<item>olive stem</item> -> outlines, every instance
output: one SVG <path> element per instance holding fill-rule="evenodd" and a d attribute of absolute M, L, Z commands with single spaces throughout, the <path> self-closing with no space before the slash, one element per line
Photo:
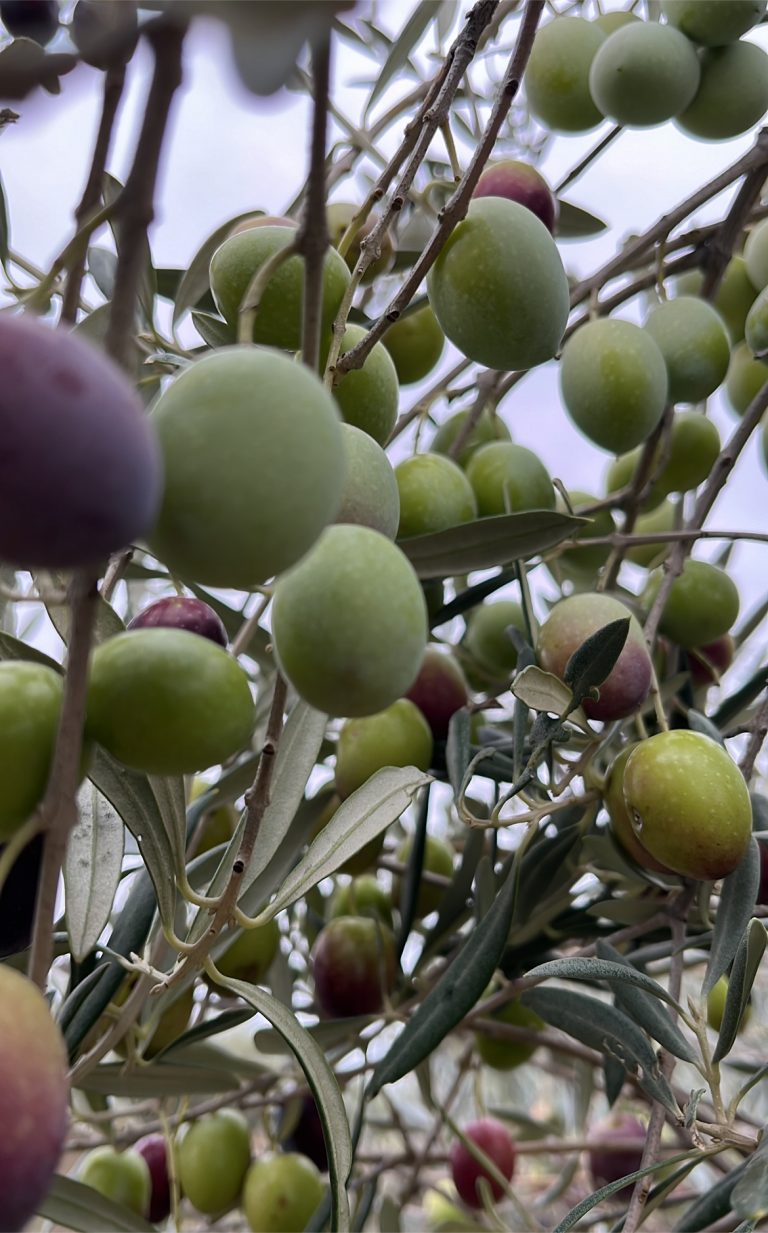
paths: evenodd
<path fill-rule="evenodd" d="M 437 258 L 453 230 L 466 215 L 472 194 L 517 92 L 531 51 L 536 30 L 544 5 L 543 0 L 527 0 L 514 51 L 484 131 L 461 181 L 439 215 L 436 228 L 400 289 L 362 340 L 340 358 L 336 370 L 342 373 L 361 367 L 373 347 L 408 304 Z M 443 122 L 461 80 L 475 54 L 480 33 L 490 20 L 497 5 L 480 0 L 468 17 L 466 29 L 453 48 L 450 67 L 436 100 L 425 116 L 426 122 L 411 160 L 396 190 L 390 208 L 399 208 L 435 132 Z M 378 240 L 377 231 L 387 225 L 386 213 L 369 238 L 371 249 Z"/>
<path fill-rule="evenodd" d="M 295 243 L 296 249 L 304 258 L 303 318 L 302 323 L 302 361 L 313 371 L 317 372 L 320 362 L 320 355 L 323 297 L 323 276 L 325 255 L 329 245 L 329 237 L 326 208 L 326 179 L 325 166 L 330 80 L 330 37 L 326 38 L 312 48 L 313 117 L 309 167 L 302 219 Z"/>
<path fill-rule="evenodd" d="M 75 575 L 71 585 L 71 624 L 62 704 L 48 785 L 38 812 L 38 828 L 45 833 L 42 863 L 36 903 L 28 975 L 41 989 L 45 989 L 53 951 L 53 928 L 58 884 L 69 834 L 77 819 L 76 795 L 80 781 L 83 730 L 85 720 L 89 661 L 96 614 L 96 576 L 89 570 Z"/>
<path fill-rule="evenodd" d="M 182 79 L 182 49 L 187 27 L 183 22 L 158 19 L 146 27 L 146 37 L 152 48 L 155 59 L 154 70 L 133 163 L 124 187 L 116 202 L 118 225 L 118 255 L 114 290 L 105 345 L 108 354 L 126 370 L 132 367 L 135 314 L 141 275 L 146 255 L 147 231 L 154 217 L 154 197 L 161 153 L 174 97 Z"/>
<path fill-rule="evenodd" d="M 98 208 L 101 197 L 102 184 L 116 117 L 122 96 L 125 82 L 125 64 L 119 64 L 109 68 L 105 73 L 101 116 L 88 177 L 82 198 L 75 212 L 76 232 L 80 233 L 94 211 Z M 87 242 L 69 267 L 63 292 L 61 318 L 61 323 L 71 323 L 76 320 L 80 299 L 80 292 L 85 271 Z"/>

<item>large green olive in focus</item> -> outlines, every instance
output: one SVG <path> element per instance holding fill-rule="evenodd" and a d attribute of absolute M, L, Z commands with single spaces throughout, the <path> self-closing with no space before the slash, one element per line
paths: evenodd
<path fill-rule="evenodd" d="M 744 133 L 760 121 L 768 108 L 768 55 L 758 46 L 751 42 L 739 41 L 725 46 L 708 48 L 701 55 L 701 79 L 699 88 L 690 106 L 676 117 L 675 123 L 686 134 L 706 141 L 725 140 Z"/>
<path fill-rule="evenodd" d="M 384 709 L 408 690 L 418 674 L 427 641 L 427 615 L 423 592 L 413 568 L 401 550 L 379 533 L 364 527 L 338 525 L 325 531 L 316 545 L 293 570 L 281 577 L 276 585 L 272 610 L 273 641 L 281 669 L 300 695 L 316 709 L 338 716 L 368 715 Z"/>
<path fill-rule="evenodd" d="M 624 772 L 628 758 L 637 745 L 636 741 L 624 747 L 614 760 L 607 774 L 603 799 L 605 807 L 609 815 L 613 835 L 620 849 L 625 853 L 639 866 L 654 872 L 669 873 L 669 869 L 653 857 L 642 845 L 634 830 L 631 817 L 624 796 Z"/>
<path fill-rule="evenodd" d="M 436 532 L 471 521 L 477 516 L 477 506 L 474 492 L 468 478 L 458 464 L 443 455 L 435 453 L 414 454 L 399 463 L 395 469 L 400 505 L 399 538 Z"/>
<path fill-rule="evenodd" d="M 430 306 L 426 303 L 423 307 L 399 317 L 388 329 L 381 340 L 393 359 L 399 382 L 403 385 L 413 384 L 425 378 L 437 366 L 445 346 L 445 337 Z"/>
<path fill-rule="evenodd" d="M 538 457 L 531 450 L 510 442 L 498 441 L 482 447 L 475 452 L 466 467 L 466 474 L 476 497 L 479 516 L 490 516 L 536 509 L 555 509 L 555 490 L 548 472 Z"/>
<path fill-rule="evenodd" d="M 360 369 L 353 369 L 343 375 L 333 388 L 334 397 L 344 420 L 368 433 L 381 445 L 385 444 L 396 421 L 399 398 L 399 387 L 395 364 L 383 343 L 376 343 Z M 340 355 L 350 351 L 366 335 L 366 330 L 357 325 L 348 325 L 343 336 Z"/>
<path fill-rule="evenodd" d="M 697 403 L 704 400 L 717 389 L 725 378 L 730 360 L 730 344 L 725 325 L 716 310 L 705 301 L 692 296 L 681 296 L 662 303 L 652 311 L 644 326 L 660 349 L 667 366 L 669 385 L 668 397 L 671 402 Z"/>
<path fill-rule="evenodd" d="M 625 453 L 645 440 L 659 423 L 668 398 L 668 381 L 666 365 L 658 346 L 646 331 L 628 321 L 604 318 L 591 321 L 580 327 L 568 341 L 563 350 L 560 374 L 562 396 L 571 419 L 589 440 L 602 448 L 618 454 Z"/>
<path fill-rule="evenodd" d="M 683 111 L 694 98 L 700 80 L 700 69 L 696 52 L 689 40 L 672 27 L 652 22 L 627 23 L 608 36 L 596 52 L 590 68 L 589 85 L 593 100 L 603 115 L 622 125 L 630 127 L 645 127 L 660 124 Z"/>
<path fill-rule="evenodd" d="M 272 350 L 246 346 L 221 348 L 188 366 L 155 403 L 150 417 L 161 445 L 165 470 L 165 492 L 160 514 L 149 542 L 151 550 L 174 574 L 189 580 L 214 586 L 249 589 L 288 568 L 302 557 L 336 515 L 342 497 L 344 466 L 340 418 L 333 398 L 309 369 Z"/>
<path fill-rule="evenodd" d="M 693 42 L 712 47 L 719 47 L 735 41 L 759 22 L 766 9 L 766 0 L 685 0 L 662 0 L 661 9 L 668 23 L 678 29 Z"/>
<path fill-rule="evenodd" d="M 213 255 L 210 266 L 210 280 L 212 293 L 221 314 L 232 326 L 236 326 L 241 304 L 253 277 L 274 254 L 295 241 L 297 233 L 293 227 L 261 226 L 229 236 Z M 286 259 L 275 272 L 264 289 L 255 318 L 253 332 L 253 342 L 294 351 L 301 347 L 305 258 L 294 255 Z M 332 248 L 328 248 L 324 259 L 323 276 L 322 323 L 324 333 L 329 334 L 350 279 L 349 270 L 343 258 Z"/>
<path fill-rule="evenodd" d="M 605 34 L 598 24 L 579 17 L 561 16 L 540 27 L 537 32 L 525 75 L 526 98 L 532 114 L 550 130 L 565 132 L 586 132 L 602 122 L 603 116 L 593 100 L 589 87 L 589 74 L 594 57 L 604 40 Z"/>
<path fill-rule="evenodd" d="M 690 559 L 685 562 L 681 573 L 674 581 L 663 609 L 659 626 L 660 631 L 680 646 L 687 649 L 708 645 L 729 631 L 737 619 L 740 605 L 738 589 L 725 570 L 707 562 Z M 650 581 L 645 597 L 646 604 L 650 609 L 661 583 L 661 577 L 657 576 Z"/>
<path fill-rule="evenodd" d="M 0 663 L 0 841 L 6 841 L 30 817 L 42 799 L 48 780 L 59 720 L 63 689 L 61 676 L 53 668 L 37 663 L 10 660 Z"/>
<path fill-rule="evenodd" d="M 677 729 L 659 733 L 639 743 L 631 752 L 624 770 L 624 797 L 637 837 L 654 858 L 676 872 L 691 878 L 713 880 L 728 876 L 740 863 L 752 837 L 752 807 L 746 783 L 737 766 L 725 749 L 705 735 L 691 731 Z"/>
<path fill-rule="evenodd" d="M 87 734 L 126 766 L 155 775 L 176 775 L 190 773 L 222 763 L 249 745 L 256 713 L 246 673 L 229 654 L 209 640 L 187 631 L 156 627 L 125 632 L 103 642 L 93 653 L 88 691 Z"/>
<path fill-rule="evenodd" d="M 546 226 L 526 207 L 500 197 L 472 199 L 466 218 L 456 226 L 427 277 L 429 301 L 445 334 L 467 358 L 497 370 L 528 369 L 553 357 L 559 349 L 569 313 L 569 284 L 556 246 Z"/>

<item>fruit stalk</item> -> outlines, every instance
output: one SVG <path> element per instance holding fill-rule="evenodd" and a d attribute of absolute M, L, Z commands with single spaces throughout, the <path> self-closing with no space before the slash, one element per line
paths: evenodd
<path fill-rule="evenodd" d="M 313 112 L 310 160 L 302 219 L 295 249 L 305 257 L 302 333 L 302 360 L 313 371 L 318 371 L 320 356 L 324 256 L 329 244 L 329 235 L 325 202 L 326 194 L 326 154 L 330 75 L 330 38 L 326 38 L 312 48 Z"/>
<path fill-rule="evenodd" d="M 220 931 L 235 914 L 238 896 L 244 875 L 249 865 L 264 813 L 270 801 L 272 781 L 280 736 L 282 729 L 287 687 L 285 679 L 277 672 L 266 735 L 253 784 L 245 795 L 246 820 L 240 846 L 227 884 L 214 911 L 206 933 L 185 954 L 182 962 L 166 983 L 170 985 L 178 983 L 190 967 L 199 968 L 203 965 Z M 241 917 L 239 923 L 244 923 Z"/>
<path fill-rule="evenodd" d="M 628 269 L 638 257 L 645 256 L 652 247 L 664 239 L 677 226 L 702 206 L 737 180 L 755 168 L 764 167 L 768 154 L 768 131 L 761 130 L 752 148 L 728 168 L 688 197 L 677 207 L 661 217 L 654 225 L 593 273 L 574 287 L 571 294 L 572 307 L 585 302 L 595 290 L 602 288 L 605 282 Z"/>
<path fill-rule="evenodd" d="M 154 71 L 133 164 L 117 203 L 118 235 L 118 255 L 114 292 L 105 344 L 108 354 L 127 370 L 131 367 L 134 342 L 135 310 L 141 275 L 144 267 L 147 230 L 154 217 L 154 195 L 161 152 L 174 96 L 182 81 L 182 50 L 187 24 L 175 20 L 167 22 L 160 20 L 149 25 L 146 35 L 155 56 Z"/>
<path fill-rule="evenodd" d="M 683 529 L 688 532 L 698 531 L 703 525 L 737 460 L 753 432 L 759 425 L 768 404 L 768 383 L 758 393 L 748 407 L 743 417 L 718 457 L 707 480 L 698 497 L 691 517 Z M 675 579 L 679 576 L 694 540 L 682 537 L 677 542 L 664 566 L 664 573 L 659 588 L 645 624 L 646 640 L 650 646 L 655 639 L 662 613 Z"/>
<path fill-rule="evenodd" d="M 675 904 L 678 913 L 671 923 L 671 932 L 673 948 L 669 974 L 668 990 L 672 998 L 678 1001 L 681 993 L 684 958 L 683 946 L 686 934 L 686 916 L 692 895 L 691 891 L 684 891 Z M 640 1167 L 644 1169 L 656 1163 L 659 1158 L 662 1131 L 666 1121 L 666 1112 L 662 1104 L 655 1100 L 651 1109 L 645 1146 Z M 649 1175 L 635 1182 L 624 1225 L 625 1233 L 635 1233 L 642 1220 L 644 1209 L 653 1181 L 653 1175 Z M 665 1078 L 670 1079 L 676 1064 L 676 1059 L 672 1054 L 662 1049 L 659 1053 L 660 1069 Z M 670 1007 L 670 1014 L 676 1015 L 674 1009 Z"/>
<path fill-rule="evenodd" d="M 466 213 L 472 193 L 517 91 L 543 7 L 543 0 L 528 0 L 514 52 L 489 120 L 467 171 L 441 213 L 437 227 L 400 289 L 363 339 L 339 360 L 336 371 L 343 373 L 362 365 L 375 344 L 407 306 L 433 264 L 450 234 Z M 373 251 L 387 227 L 396 202 L 402 203 L 413 182 L 417 170 L 426 154 L 433 136 L 447 117 L 451 103 L 467 68 L 475 54 L 479 37 L 493 15 L 496 4 L 481 0 L 469 15 L 465 29 L 450 52 L 450 67 L 433 105 L 425 112 L 425 122 L 412 156 L 395 190 L 389 210 L 371 234 L 369 251 Z"/>
<path fill-rule="evenodd" d="M 75 211 L 76 235 L 87 223 L 91 215 L 99 206 L 106 163 L 109 152 L 115 120 L 122 96 L 125 82 L 125 64 L 110 66 L 104 80 L 102 110 L 88 178 L 81 200 Z M 76 321 L 82 282 L 85 273 L 87 246 L 87 241 L 78 255 L 74 257 L 68 271 L 62 298 L 61 323 L 72 323 Z"/>
<path fill-rule="evenodd" d="M 89 661 L 96 613 L 96 577 L 90 572 L 84 571 L 74 577 L 71 587 L 71 627 L 68 659 L 59 725 L 48 786 L 40 808 L 40 829 L 45 831 L 44 851 L 36 907 L 28 975 L 44 991 L 52 958 L 52 937 L 57 887 L 70 830 L 77 820 L 76 794 L 79 785 L 83 730 L 85 718 Z"/>

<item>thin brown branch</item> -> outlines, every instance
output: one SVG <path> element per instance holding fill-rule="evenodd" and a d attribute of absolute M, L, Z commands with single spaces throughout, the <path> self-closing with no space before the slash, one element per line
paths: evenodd
<path fill-rule="evenodd" d="M 554 192 L 558 196 L 579 178 L 614 141 L 624 130 L 620 124 L 612 128 L 563 178 L 556 186 Z"/>
<path fill-rule="evenodd" d="M 115 122 L 125 83 L 125 64 L 110 67 L 105 73 L 101 116 L 88 177 L 82 198 L 75 212 L 76 231 L 80 231 L 100 204 L 102 185 Z M 71 323 L 75 322 L 80 301 L 80 292 L 85 271 L 87 248 L 87 238 L 81 251 L 73 260 L 68 272 L 63 292 L 61 322 Z"/>
<path fill-rule="evenodd" d="M 668 990 L 672 998 L 678 1001 L 680 997 L 683 971 L 685 931 L 685 914 L 689 901 L 685 898 L 685 911 L 672 922 L 673 955 L 668 984 Z M 640 1167 L 645 1170 L 659 1160 L 662 1132 L 666 1118 L 664 1106 L 656 1100 L 652 1107 L 645 1146 Z M 648 1175 L 635 1183 L 624 1226 L 625 1233 L 635 1233 L 641 1222 L 645 1206 L 653 1181 L 652 1175 Z M 676 1064 L 675 1057 L 664 1050 L 660 1050 L 660 1069 L 666 1079 L 670 1080 Z M 676 1017 L 676 1012 L 670 1007 L 669 1012 L 672 1017 Z"/>
<path fill-rule="evenodd" d="M 670 232 L 694 212 L 738 179 L 757 168 L 764 168 L 768 160 L 768 130 L 764 129 L 759 132 L 754 145 L 749 151 L 721 173 L 688 197 L 679 205 L 663 216 L 649 229 L 626 246 L 617 254 L 591 275 L 576 285 L 571 292 L 571 307 L 585 302 L 595 290 L 601 288 L 607 280 L 628 269 L 633 261 L 647 254 L 657 242 L 666 239 Z"/>
<path fill-rule="evenodd" d="M 166 22 L 160 19 L 147 26 L 146 35 L 155 56 L 154 71 L 133 164 L 117 203 L 118 229 L 118 258 L 113 296 L 106 339 L 106 351 L 126 369 L 131 366 L 137 300 L 145 253 L 147 231 L 154 218 L 154 197 L 162 148 L 174 96 L 182 81 L 182 49 L 187 26 L 177 20 Z"/>
<path fill-rule="evenodd" d="M 53 929 L 58 881 L 66 850 L 68 836 L 77 819 L 76 795 L 81 777 L 82 738 L 86 708 L 88 669 L 96 609 L 96 575 L 89 571 L 77 574 L 71 585 L 71 629 L 61 711 L 49 782 L 40 809 L 40 830 L 45 832 L 43 858 L 37 896 L 28 974 L 41 989 L 45 988 L 53 951 Z"/>
<path fill-rule="evenodd" d="M 746 175 L 730 209 L 724 221 L 707 243 L 704 263 L 704 280 L 701 294 L 703 298 L 711 300 L 717 292 L 731 256 L 754 206 L 758 203 L 765 180 L 765 161 L 753 169 Z"/>
<path fill-rule="evenodd" d="M 754 768 L 755 762 L 768 734 L 768 696 L 766 696 L 760 706 L 751 725 L 750 738 L 745 752 L 740 764 L 740 768 L 745 779 L 749 782 Z"/>
<path fill-rule="evenodd" d="M 309 172 L 300 228 L 296 241 L 296 250 L 302 254 L 305 260 L 302 333 L 302 361 L 315 372 L 320 363 L 324 259 L 329 242 L 326 209 L 326 171 L 325 166 L 330 78 L 330 39 L 326 38 L 312 49 L 313 113 Z"/>
<path fill-rule="evenodd" d="M 202 967 L 219 933 L 232 919 L 244 877 L 251 859 L 263 817 L 270 800 L 275 763 L 282 728 L 287 690 L 286 682 L 281 674 L 277 672 L 266 734 L 253 784 L 245 796 L 246 819 L 240 846 L 227 884 L 215 908 L 211 909 L 212 918 L 204 935 L 186 951 L 182 961 L 165 984 L 170 985 L 178 983 L 189 969 Z"/>
<path fill-rule="evenodd" d="M 455 191 L 440 213 L 437 225 L 425 248 L 387 308 L 360 342 L 339 360 L 337 370 L 342 373 L 361 367 L 373 347 L 408 304 L 433 264 L 455 226 L 465 217 L 473 191 L 518 89 L 531 49 L 536 29 L 543 7 L 543 0 L 528 0 L 512 58 L 485 129 L 468 167 Z M 496 4 L 480 1 L 470 13 L 465 31 L 455 45 L 450 67 L 433 107 L 426 113 L 424 125 L 411 159 L 395 192 L 390 208 L 400 208 L 434 134 L 445 120 L 458 87 L 476 51 L 478 37 L 492 17 Z M 386 215 L 368 239 L 371 251 L 379 241 L 376 231 L 386 221 Z M 361 255 L 361 263 L 365 258 L 365 250 Z"/>
<path fill-rule="evenodd" d="M 684 531 L 698 531 L 703 525 L 744 447 L 761 420 L 768 405 L 768 384 L 756 396 L 750 404 L 736 429 L 715 462 L 709 477 L 696 502 L 693 513 L 685 526 Z M 664 574 L 645 625 L 646 639 L 650 645 L 655 639 L 660 619 L 674 580 L 680 573 L 691 547 L 692 539 L 681 538 L 676 544 L 664 565 Z"/>

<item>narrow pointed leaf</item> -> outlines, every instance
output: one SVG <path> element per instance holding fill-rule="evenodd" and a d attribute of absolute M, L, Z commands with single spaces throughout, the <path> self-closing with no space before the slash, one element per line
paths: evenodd
<path fill-rule="evenodd" d="M 531 709 L 563 717 L 573 701 L 573 691 L 559 678 L 535 665 L 531 665 L 518 674 L 511 685 L 511 691 L 515 697 Z"/>
<path fill-rule="evenodd" d="M 329 1165 L 332 1207 L 330 1227 L 340 1233 L 348 1233 L 350 1226 L 350 1215 L 346 1184 L 352 1165 L 352 1143 L 347 1115 L 337 1081 L 322 1051 L 309 1033 L 300 1025 L 293 1012 L 265 991 L 251 984 L 218 976 L 216 981 L 241 997 L 266 1018 L 288 1043 L 304 1073 L 315 1100 L 322 1124 Z"/>
<path fill-rule="evenodd" d="M 306 854 L 287 878 L 276 897 L 257 918 L 262 924 L 303 896 L 322 879 L 334 873 L 362 848 L 396 820 L 411 802 L 416 792 L 431 781 L 431 777 L 413 767 L 398 768 L 388 767 L 379 771 L 344 801 L 310 846 Z"/>
<path fill-rule="evenodd" d="M 737 950 L 754 911 L 760 881 L 761 859 L 757 841 L 753 838 L 740 865 L 723 880 L 708 963 L 701 994 L 706 997 L 722 975 L 726 972 Z"/>
<path fill-rule="evenodd" d="M 705 1191 L 686 1211 L 674 1227 L 674 1233 L 699 1233 L 729 1214 L 732 1210 L 731 1200 L 734 1189 L 744 1174 L 748 1162 L 743 1162 Z"/>
<path fill-rule="evenodd" d="M 697 1061 L 697 1055 L 669 1014 L 659 1004 L 659 998 L 655 991 L 653 996 L 641 987 L 616 980 L 611 982 L 617 1007 L 627 1014 L 656 1041 L 674 1055 L 692 1064 Z M 615 963 L 632 971 L 636 971 L 624 957 L 605 941 L 598 940 L 596 946 L 598 957 Z"/>
<path fill-rule="evenodd" d="M 441 5 L 441 0 L 421 0 L 411 14 L 391 48 L 385 62 L 377 76 L 376 82 L 367 102 L 364 115 L 366 119 L 391 82 L 396 79 L 407 64 L 411 53 L 418 44 L 430 24 L 438 15 Z"/>
<path fill-rule="evenodd" d="M 135 1212 L 102 1195 L 92 1187 L 68 1177 L 57 1174 L 53 1179 L 47 1194 L 37 1208 L 37 1215 L 55 1225 L 80 1233 L 103 1233 L 107 1228 L 113 1233 L 153 1233 L 154 1227 Z"/>
<path fill-rule="evenodd" d="M 628 1174 L 621 1178 L 602 1187 L 576 1205 L 557 1225 L 552 1233 L 567 1233 L 578 1225 L 591 1210 L 606 1199 L 616 1195 L 627 1186 L 632 1186 L 636 1181 L 653 1174 L 664 1168 L 690 1160 L 691 1152 L 689 1151 L 656 1162 L 652 1165 Z"/>
<path fill-rule="evenodd" d="M 514 560 L 530 558 L 558 544 L 572 535 L 587 521 L 554 511 L 538 510 L 482 518 L 447 530 L 399 540 L 398 545 L 410 561 L 419 577 L 423 579 L 448 577 L 504 564 Z"/>
<path fill-rule="evenodd" d="M 746 1163 L 744 1171 L 734 1187 L 731 1196 L 731 1206 L 736 1215 L 747 1220 L 763 1220 L 768 1214 L 768 1138 L 764 1127 L 761 1139 L 755 1151 Z"/>
<path fill-rule="evenodd" d="M 521 1000 L 547 1022 L 588 1046 L 617 1059 L 632 1073 L 639 1066 L 642 1070 L 638 1080 L 645 1091 L 676 1116 L 678 1111 L 674 1097 L 666 1079 L 660 1070 L 656 1055 L 646 1034 L 623 1013 L 608 1003 L 566 989 L 541 987 L 529 990 L 522 994 Z"/>
<path fill-rule="evenodd" d="M 113 807 L 88 780 L 78 792 L 78 821 L 69 836 L 63 872 L 64 878 L 67 927 L 72 954 L 76 960 L 82 961 L 94 946 L 110 917 L 115 893 L 121 877 L 125 830 L 122 820 Z"/>
<path fill-rule="evenodd" d="M 558 206 L 558 215 L 556 227 L 556 237 L 561 240 L 578 239 L 599 234 L 607 229 L 607 224 L 598 217 L 564 199 L 559 199 Z"/>
<path fill-rule="evenodd" d="M 728 1053 L 734 1044 L 756 975 L 766 947 L 767 938 L 765 924 L 760 920 L 753 918 L 747 928 L 733 962 L 718 1040 L 713 1057 L 715 1063 L 721 1061 Z"/>
<path fill-rule="evenodd" d="M 508 876 L 489 911 L 467 939 L 456 958 L 418 1008 L 376 1068 L 369 1084 L 369 1095 L 374 1096 L 385 1085 L 398 1080 L 411 1071 L 432 1052 L 474 1006 L 489 982 L 504 953 L 514 910 L 517 887 L 515 878 Z"/>
<path fill-rule="evenodd" d="M 613 621 L 598 630 L 587 638 L 570 657 L 564 671 L 564 682 L 572 689 L 575 699 L 581 701 L 593 687 L 599 687 L 606 679 L 614 667 L 625 645 L 630 626 L 629 617 Z"/>
<path fill-rule="evenodd" d="M 216 315 L 201 311 L 193 311 L 191 315 L 194 326 L 201 337 L 210 348 L 215 348 L 233 345 L 236 341 L 236 333 L 228 323 Z"/>
<path fill-rule="evenodd" d="M 79 1080 L 77 1086 L 82 1091 L 131 1099 L 150 1099 L 165 1096 L 179 1096 L 213 1094 L 239 1090 L 240 1084 L 233 1071 L 220 1067 L 178 1064 L 169 1061 L 157 1060 L 150 1065 L 128 1070 L 122 1062 L 100 1064 Z"/>
<path fill-rule="evenodd" d="M 94 752 L 89 769 L 89 778 L 112 805 L 136 839 L 143 860 L 153 882 L 161 917 L 166 926 L 172 926 L 175 903 L 175 883 L 176 865 L 172 843 L 166 831 L 162 816 L 147 776 L 124 767 L 98 746 Z"/>
<path fill-rule="evenodd" d="M 537 966 L 526 973 L 526 979 L 535 978 L 542 980 L 550 978 L 595 981 L 604 981 L 610 984 L 626 984 L 639 988 L 679 1010 L 679 1005 L 659 983 L 630 965 L 599 958 L 575 958 L 554 960 Z"/>

